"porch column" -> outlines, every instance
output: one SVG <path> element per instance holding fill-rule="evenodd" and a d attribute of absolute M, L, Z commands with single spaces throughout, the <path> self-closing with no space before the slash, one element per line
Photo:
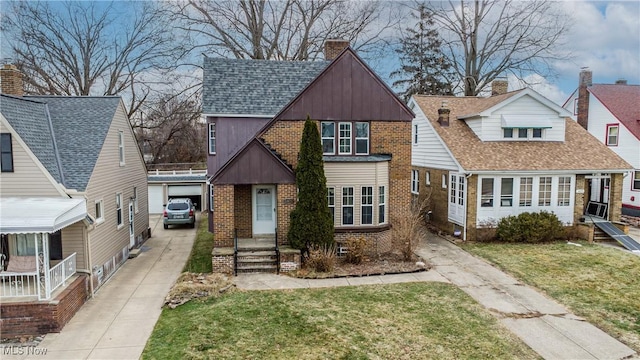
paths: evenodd
<path fill-rule="evenodd" d="M 214 248 L 223 247 L 233 247 L 234 232 L 235 224 L 234 185 L 225 184 L 223 185 L 214 185 L 214 206 L 213 217 L 214 239 Z"/>
<path fill-rule="evenodd" d="M 44 287 L 44 297 L 42 297 L 42 293 L 39 293 L 39 300 L 45 300 L 50 299 L 51 295 L 51 290 L 49 258 L 49 233 L 41 233 L 39 237 L 36 235 L 36 248 L 37 260 L 38 282 L 43 281 Z"/>

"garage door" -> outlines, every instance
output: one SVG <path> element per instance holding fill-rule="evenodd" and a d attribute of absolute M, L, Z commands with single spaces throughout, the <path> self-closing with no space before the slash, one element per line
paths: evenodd
<path fill-rule="evenodd" d="M 202 190 L 201 185 L 168 185 L 168 194 L 169 198 L 182 197 L 186 197 L 190 198 L 195 205 L 196 209 L 201 210 L 201 202 Z"/>
<path fill-rule="evenodd" d="M 163 206 L 164 202 L 163 195 L 163 189 L 162 185 L 151 185 L 151 183 L 148 187 L 148 197 L 149 213 L 154 214 L 159 214 L 163 212 Z"/>

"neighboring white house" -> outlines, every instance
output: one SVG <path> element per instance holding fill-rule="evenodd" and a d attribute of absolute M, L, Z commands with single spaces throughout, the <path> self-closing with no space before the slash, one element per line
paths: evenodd
<path fill-rule="evenodd" d="M 592 84 L 592 72 L 584 69 L 580 74 L 579 86 L 563 105 L 564 108 L 572 112 L 574 119 L 601 142 L 633 166 L 634 170 L 626 174 L 623 181 L 622 206 L 622 214 L 640 217 L 640 85 L 628 85 L 626 80 L 619 80 L 614 84 Z M 609 184 L 594 184 L 593 199 L 595 200 L 600 188 L 605 189 Z"/>
<path fill-rule="evenodd" d="M 607 178 L 612 182 L 604 203 L 620 203 L 622 176 L 631 166 L 605 147 L 569 118 L 570 113 L 531 89 L 524 89 L 485 98 L 470 97 L 413 96 L 409 103 L 416 114 L 412 129 L 412 192 L 421 199 L 430 197 L 430 220 L 445 231 L 460 231 L 465 239 L 476 240 L 477 229 L 495 225 L 500 218 L 525 212 L 536 212 L 544 210 L 555 213 L 564 224 L 571 225 L 578 221 L 590 205 L 585 190 L 592 179 Z M 607 220 L 619 220 L 621 210 L 604 206 L 599 215 Z"/>

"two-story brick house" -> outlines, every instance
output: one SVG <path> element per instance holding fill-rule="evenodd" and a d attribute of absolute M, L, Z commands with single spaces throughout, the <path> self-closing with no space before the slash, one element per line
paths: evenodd
<path fill-rule="evenodd" d="M 336 241 L 351 235 L 367 237 L 370 251 L 382 253 L 391 249 L 390 218 L 393 213 L 407 209 L 410 203 L 409 188 L 410 178 L 410 129 L 413 113 L 344 41 L 330 41 L 325 44 L 325 55 L 328 61 L 305 62 L 251 60 L 205 59 L 203 107 L 209 130 L 208 174 L 211 200 L 209 229 L 215 234 L 215 248 L 233 247 L 235 231 L 240 238 L 272 237 L 277 233 L 279 244 L 287 244 L 286 236 L 289 225 L 289 213 L 295 208 L 297 193 L 294 174 L 304 123 L 307 117 L 318 122 L 323 146 L 328 203 L 334 215 Z"/>

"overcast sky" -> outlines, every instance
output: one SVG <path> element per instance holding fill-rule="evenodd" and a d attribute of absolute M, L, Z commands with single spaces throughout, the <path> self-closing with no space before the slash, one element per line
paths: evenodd
<path fill-rule="evenodd" d="M 573 25 L 567 35 L 567 49 L 572 52 L 574 56 L 572 60 L 555 63 L 554 67 L 560 75 L 557 79 L 550 79 L 545 83 L 533 88 L 551 100 L 561 103 L 577 88 L 578 75 L 582 67 L 588 67 L 593 73 L 593 83 L 613 83 L 619 79 L 626 79 L 629 84 L 640 84 L 640 0 L 627 1 L 565 1 L 561 3 L 562 7 L 573 20 Z"/>

